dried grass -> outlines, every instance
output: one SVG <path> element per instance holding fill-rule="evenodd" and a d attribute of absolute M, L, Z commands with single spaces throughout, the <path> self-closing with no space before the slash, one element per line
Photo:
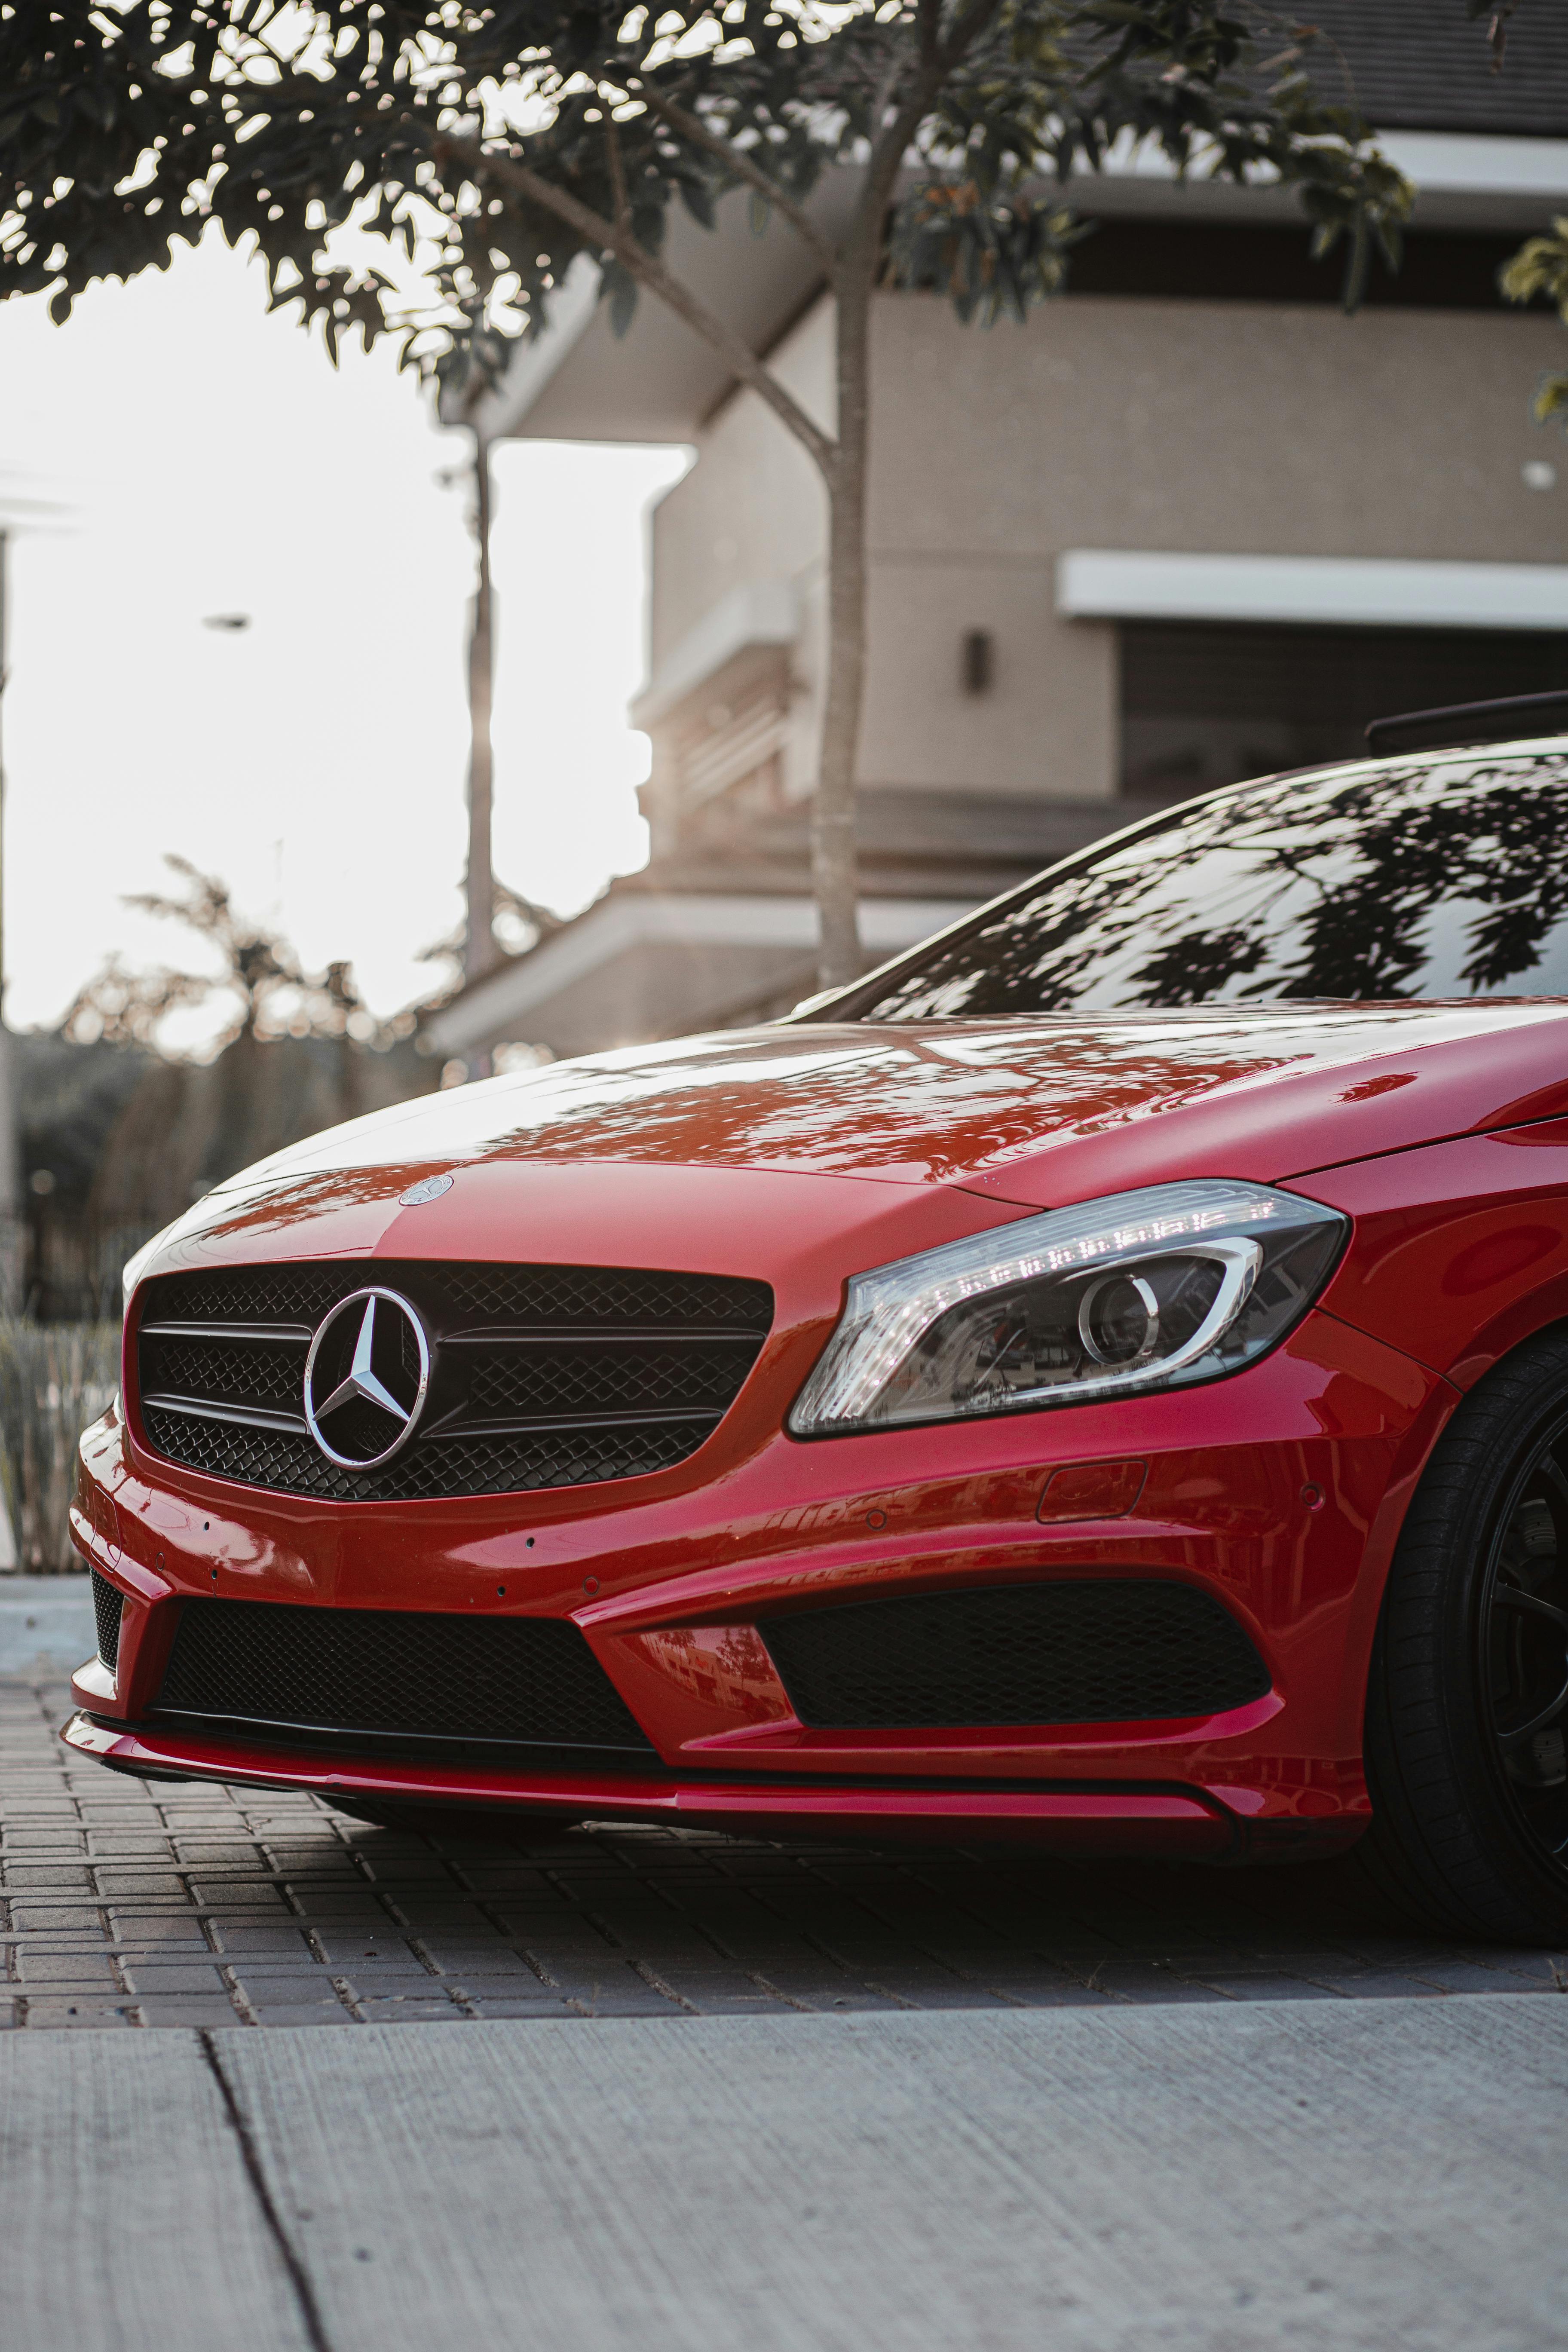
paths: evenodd
<path fill-rule="evenodd" d="M 77 1449 L 81 1432 L 105 1411 L 119 1387 L 121 1328 L 117 1321 L 45 1325 L 0 1315 L 0 1482 L 13 1537 L 16 1571 L 35 1574 L 71 1573 L 81 1566 L 69 1540 L 68 1512 L 76 1484 Z"/>

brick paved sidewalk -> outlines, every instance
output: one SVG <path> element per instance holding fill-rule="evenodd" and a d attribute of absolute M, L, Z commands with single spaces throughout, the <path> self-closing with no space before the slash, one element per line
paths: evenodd
<path fill-rule="evenodd" d="M 1375 1919 L 1327 1867 L 1237 1873 L 1155 1865 L 1081 1865 L 973 1849 L 837 1847 L 640 1828 L 426 1838 L 356 1825 L 310 1796 L 134 1781 L 71 1756 L 53 1736 L 68 1706 L 65 1686 L 0 1679 L 0 2023 L 37 2027 L 289 2024 L 471 2018 L 1019 2008 L 1568 1990 L 1568 1955 L 1435 1944 Z"/>

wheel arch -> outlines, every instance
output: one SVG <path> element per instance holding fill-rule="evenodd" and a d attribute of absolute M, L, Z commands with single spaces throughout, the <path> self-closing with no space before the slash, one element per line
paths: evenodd
<path fill-rule="evenodd" d="M 1528 1346 L 1553 1335 L 1568 1340 L 1568 1301 L 1566 1297 L 1558 1312 L 1526 1328 L 1479 1367 L 1465 1387 L 1447 1375 L 1438 1375 L 1425 1404 L 1404 1435 L 1380 1506 L 1369 1528 L 1346 1639 L 1346 1704 L 1359 1746 L 1363 1737 L 1373 1651 L 1401 1537 L 1423 1480 L 1440 1443 L 1467 1400 L 1489 1375 L 1499 1370 Z"/>

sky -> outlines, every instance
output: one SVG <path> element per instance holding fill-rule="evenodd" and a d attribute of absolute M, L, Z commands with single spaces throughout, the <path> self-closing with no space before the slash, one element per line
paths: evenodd
<path fill-rule="evenodd" d="M 464 468 L 470 443 L 433 425 L 429 399 L 384 352 L 345 348 L 338 372 L 287 311 L 268 317 L 262 274 L 211 235 L 162 275 L 91 289 L 63 328 L 51 324 L 43 298 L 0 304 L 0 505 L 24 522 L 12 541 L 8 683 L 4 702 L 5 1007 L 13 1027 L 50 1024 L 111 950 L 135 967 L 203 960 L 190 933 L 123 906 L 125 894 L 178 887 L 162 860 L 174 851 L 225 879 L 242 910 L 282 930 L 310 970 L 348 957 L 371 1008 L 385 1016 L 430 991 L 433 971 L 416 954 L 458 924 L 465 839 L 467 607 L 475 569 Z M 628 729 L 625 707 L 643 677 L 647 508 L 689 462 L 680 449 L 518 442 L 494 457 L 497 644 L 495 864 L 503 881 L 559 912 L 571 912 L 647 856 L 634 789 L 647 772 L 647 739 Z M 193 1045 L 221 1018 L 216 1009 L 184 1018 L 174 1042 Z M 205 626 L 212 616 L 243 614 L 242 632 Z M 27 523 L 22 499 L 55 508 Z"/>

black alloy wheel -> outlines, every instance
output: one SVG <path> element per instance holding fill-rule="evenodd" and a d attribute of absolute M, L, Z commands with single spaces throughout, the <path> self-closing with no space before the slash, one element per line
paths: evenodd
<path fill-rule="evenodd" d="M 1568 1413 L 1563 1413 L 1547 1438 L 1533 1447 L 1500 1513 L 1479 1596 L 1477 1630 L 1478 1675 L 1498 1778 L 1526 1839 L 1553 1865 L 1568 1867 L 1568 1756 L 1564 1756 L 1568 1713 L 1568 1478 L 1562 1465 L 1568 1450 Z"/>
<path fill-rule="evenodd" d="M 1387 1893 L 1426 1922 L 1467 1935 L 1542 1945 L 1568 1940 L 1568 1334 L 1554 1332 L 1524 1344 L 1482 1381 L 1458 1409 L 1430 1460 L 1403 1528 L 1380 1619 L 1368 1695 L 1366 1759 L 1374 1821 L 1360 1852 Z"/>

